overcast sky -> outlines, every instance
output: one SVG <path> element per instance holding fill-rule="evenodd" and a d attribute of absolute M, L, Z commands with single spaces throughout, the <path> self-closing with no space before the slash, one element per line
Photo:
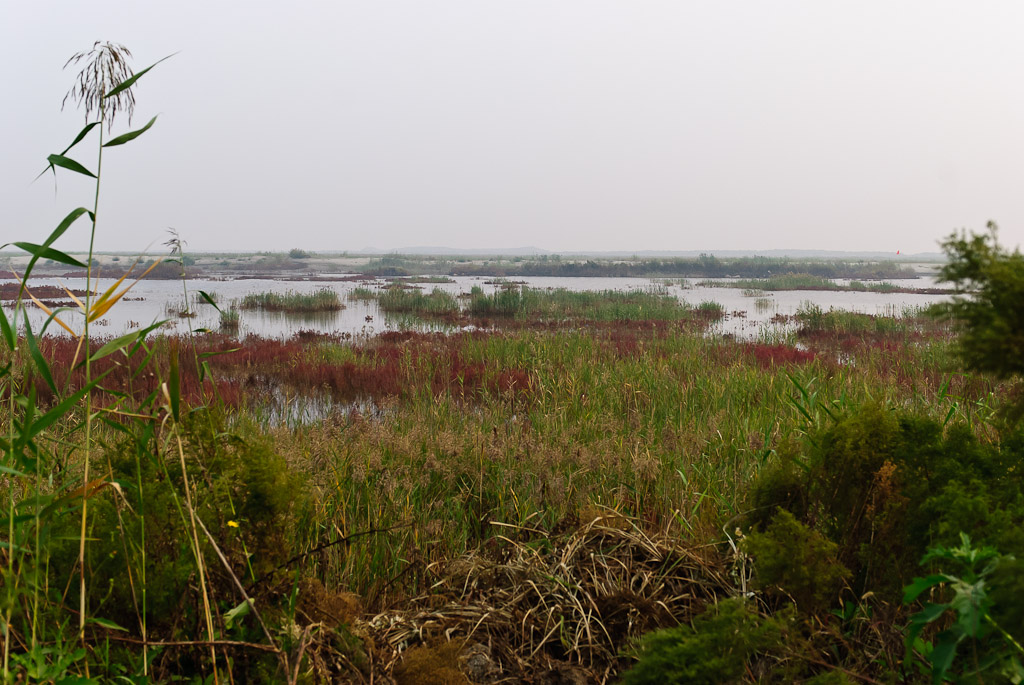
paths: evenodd
<path fill-rule="evenodd" d="M 1024 8 L 1020 1 L 802 1 L 400 0 L 263 2 L 6 0 L 0 13 L 3 151 L 0 164 L 0 241 L 42 239 L 72 207 L 92 204 L 92 187 L 65 173 L 32 183 L 47 154 L 62 150 L 84 123 L 81 112 L 59 106 L 75 75 L 61 69 L 68 57 L 102 39 L 123 43 L 133 51 L 137 70 L 178 50 L 139 82 L 134 129 L 159 113 L 153 130 L 104 156 L 98 249 L 136 251 L 166 239 L 166 228 L 175 227 L 193 250 L 349 250 L 429 245 L 470 248 L 534 246 L 554 250 L 816 249 L 930 251 L 954 228 L 982 229 L 989 218 L 999 221 L 1004 244 L 1024 243 Z M 84 221 L 58 244 L 70 250 L 87 246 Z M 95 148 L 76 147 L 78 160 L 95 169 Z"/>

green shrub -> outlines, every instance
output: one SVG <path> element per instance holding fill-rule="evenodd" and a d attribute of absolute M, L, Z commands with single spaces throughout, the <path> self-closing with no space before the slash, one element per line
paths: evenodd
<path fill-rule="evenodd" d="M 793 599 L 800 610 L 809 613 L 814 613 L 835 604 L 840 588 L 850 572 L 837 561 L 838 546 L 825 538 L 818 532 L 799 522 L 788 511 L 782 510 L 776 514 L 765 532 L 754 532 L 745 541 L 746 551 L 753 556 L 758 584 L 770 591 L 780 590 Z"/>
<path fill-rule="evenodd" d="M 934 682 L 939 683 L 951 676 L 957 682 L 1005 682 L 1020 683 L 1024 678 L 1024 668 L 1021 664 L 1024 649 L 994 615 L 995 600 L 992 594 L 992 576 L 999 567 L 1016 560 L 1002 556 L 994 547 L 973 545 L 968 535 L 959 533 L 960 545 L 953 547 L 936 547 L 929 550 L 920 563 L 934 567 L 937 573 L 917 578 L 905 588 L 904 601 L 913 602 L 926 591 L 939 601 L 926 603 L 921 611 L 912 617 L 906 639 L 908 650 L 921 646 L 932 668 Z M 924 642 L 920 638 L 928 629 L 933 627 L 931 642 Z M 1019 617 L 1020 594 L 1013 603 Z M 1020 623 L 1006 625 L 1019 633 Z M 1009 579 L 1005 573 L 996 581 Z"/>
<path fill-rule="evenodd" d="M 96 614 L 125 626 L 137 625 L 142 614 L 143 588 L 148 635 L 170 639 L 176 629 L 193 636 L 201 603 L 195 584 L 195 561 L 189 540 L 191 534 L 185 502 L 179 453 L 160 449 L 155 431 L 149 430 L 106 448 L 107 464 L 124 497 L 100 496 L 91 499 L 89 533 L 93 541 L 87 550 L 88 592 L 96 603 Z M 183 446 L 187 469 L 196 482 L 191 496 L 197 517 L 205 524 L 240 580 L 251 583 L 267 575 L 287 559 L 296 519 L 304 504 L 299 478 L 259 432 L 240 426 L 228 433 L 218 413 L 202 409 L 182 417 Z M 206 560 L 207 581 L 222 600 L 221 614 L 238 603 L 237 591 L 207 539 L 199 540 Z M 77 555 L 76 520 L 69 516 L 64 537 L 69 539 L 54 546 L 52 565 L 72 569 Z M 77 583 L 69 587 L 69 599 L 77 596 Z"/>
<path fill-rule="evenodd" d="M 741 598 L 722 600 L 696 617 L 691 625 L 683 625 L 650 633 L 642 637 L 631 655 L 638 659 L 637 663 L 622 675 L 622 685 L 692 685 L 728 683 L 740 681 L 746 672 L 746 662 L 757 654 L 779 644 L 785 625 L 781 619 L 766 619 L 751 611 Z"/>
<path fill-rule="evenodd" d="M 763 470 L 752 483 L 748 499 L 751 511 L 746 523 L 754 532 L 767 530 L 782 509 L 791 512 L 797 521 L 814 529 L 838 546 L 838 561 L 852 572 L 850 581 L 855 594 L 872 591 L 894 601 L 929 546 L 955 543 L 960 532 L 968 532 L 972 538 L 1014 554 L 1024 554 L 1024 469 L 1024 442 L 1019 433 L 1005 437 L 1001 443 L 983 443 L 966 427 L 953 426 L 945 429 L 936 420 L 900 414 L 877 405 L 864 406 L 811 433 L 802 445 L 780 445 L 777 461 Z"/>
<path fill-rule="evenodd" d="M 957 324 L 961 334 L 958 343 L 960 354 L 967 369 L 992 373 L 1003 378 L 1024 374 L 1024 257 L 1019 250 L 1010 252 L 998 245 L 996 224 L 989 221 L 987 234 L 952 233 L 942 245 L 949 262 L 940 270 L 940 280 L 954 285 L 957 294 L 944 310 Z"/>

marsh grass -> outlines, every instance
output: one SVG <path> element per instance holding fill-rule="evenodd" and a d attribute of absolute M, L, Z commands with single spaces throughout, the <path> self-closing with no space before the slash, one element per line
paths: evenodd
<path fill-rule="evenodd" d="M 235 332 L 239 329 L 241 318 L 240 313 L 237 309 L 231 308 L 220 312 L 219 319 L 219 326 L 222 331 L 231 332 Z"/>
<path fill-rule="evenodd" d="M 620 291 L 615 290 L 593 291 L 572 291 L 565 289 L 544 290 L 535 288 L 512 286 L 501 288 L 492 294 L 487 294 L 475 287 L 470 294 L 467 312 L 476 317 L 510 317 L 525 320 L 557 320 L 578 319 L 598 321 L 637 320 L 656 320 L 671 321 L 687 318 L 691 311 L 689 307 L 663 289 Z"/>
<path fill-rule="evenodd" d="M 377 292 L 373 289 L 361 286 L 357 286 L 348 293 L 348 299 L 355 301 L 374 301 L 377 297 Z"/>
<path fill-rule="evenodd" d="M 382 310 L 389 313 L 398 313 L 415 314 L 421 316 L 446 316 L 459 313 L 460 308 L 455 296 L 436 288 L 427 294 L 418 288 L 412 288 L 393 286 L 380 293 L 377 298 Z"/>
<path fill-rule="evenodd" d="M 293 291 L 288 291 L 283 293 L 273 292 L 251 293 L 244 296 L 236 303 L 238 308 L 244 310 L 258 310 L 291 313 L 309 313 L 338 311 L 344 308 L 338 293 L 328 288 L 324 288 L 310 293 L 304 293 Z"/>
<path fill-rule="evenodd" d="M 803 351 L 789 343 L 751 344 L 708 338 L 683 320 L 654 322 L 615 320 L 586 326 L 452 334 L 388 333 L 355 342 L 312 336 L 283 341 L 248 338 L 241 344 L 208 336 L 195 342 L 217 386 L 218 411 L 231 412 L 233 428 L 208 429 L 203 410 L 181 426 L 186 463 L 230 479 L 214 488 L 199 488 L 192 506 L 216 536 L 232 521 L 252 527 L 256 509 L 243 516 L 236 498 L 267 477 L 265 496 L 295 478 L 309 496 L 263 520 L 260 535 L 222 538 L 237 574 L 248 574 L 251 596 L 278 621 L 292 620 L 272 589 L 299 576 L 359 598 L 365 617 L 381 611 L 395 639 L 423 626 L 420 616 L 440 587 L 458 602 L 430 611 L 452 629 L 494 631 L 496 657 L 509 666 L 513 655 L 554 646 L 558 617 L 515 604 L 511 620 L 487 611 L 540 591 L 572 629 L 562 648 L 601 664 L 642 627 L 668 625 L 694 610 L 684 601 L 664 614 L 652 610 L 676 585 L 694 582 L 711 595 L 730 591 L 714 541 L 720 540 L 722 523 L 743 512 L 748 485 L 781 445 L 806 429 L 807 419 L 793 404 L 796 398 L 810 415 L 819 412 L 795 391 L 793 377 L 829 408 L 835 399 L 850 407 L 870 398 L 934 416 L 947 411 L 947 397 L 985 398 L 993 389 L 968 378 L 949 378 L 935 360 L 949 344 L 940 334 L 906 346 L 903 328 L 880 329 L 876 338 L 856 338 L 844 364 L 813 339 Z M 574 600 L 603 601 L 610 583 L 624 582 L 629 569 L 650 579 L 637 599 L 621 599 L 651 623 L 617 623 L 611 614 L 571 610 Z M 282 412 L 262 404 L 268 397 L 291 403 L 323 396 L 343 410 L 319 412 L 311 424 L 272 422 Z M 159 460 L 139 473 L 150 503 L 147 538 L 152 564 L 160 564 L 160 489 L 147 469 L 161 468 Z M 70 375 L 72 391 L 85 381 L 72 367 L 73 341 L 53 339 L 42 344 L 55 376 Z M 216 633 L 228 636 L 215 617 L 236 605 L 229 581 L 213 564 L 207 569 Z M 192 364 L 177 364 L 182 416 L 203 400 L 198 372 Z M 157 338 L 149 347 L 157 377 L 170 378 L 174 349 L 185 360 L 188 348 L 170 338 Z M 160 586 L 176 587 L 152 565 L 147 575 L 153 610 L 169 611 Z M 582 553 L 564 568 L 548 568 L 545 549 L 566 544 Z M 107 359 L 97 361 L 96 373 L 109 373 L 110 385 L 130 387 L 130 370 Z M 205 455 L 226 431 L 224 449 L 240 450 L 229 472 Z M 209 669 L 206 662 L 161 661 L 159 672 Z M 682 577 L 648 564 L 667 554 L 681 562 Z M 561 580 L 526 585 L 513 580 L 541 570 Z M 279 455 L 277 471 L 248 473 L 269 454 Z M 583 562 L 600 572 L 593 585 L 574 576 Z M 151 636 L 171 638 L 167 622 L 151 619 Z M 174 530 L 189 533 L 187 506 L 183 505 Z M 119 432 L 104 425 L 97 438 L 113 445 Z M 966 417 L 982 409 L 966 399 L 956 409 Z M 215 494 L 229 485 L 233 506 Z M 104 525 L 114 526 L 114 509 L 104 509 Z M 299 559 L 281 571 L 272 559 Z M 97 396 L 98 407 L 118 399 L 114 394 Z M 338 647 L 313 642 L 324 657 Z M 489 588 L 466 591 L 486 575 Z M 259 457 L 241 444 L 263 444 Z M 150 390 L 142 383 L 135 392 L 141 402 Z M 610 638 L 583 639 L 587 629 Z M 216 559 L 200 538 L 202 557 Z M 695 558 L 688 541 L 705 546 Z M 202 606 L 198 594 L 190 593 L 191 607 Z M 490 561 L 498 549 L 506 567 Z M 126 511 L 123 527 L 136 525 Z M 117 606 L 131 606 L 122 593 Z"/>
<path fill-rule="evenodd" d="M 455 283 L 454 279 L 447 276 L 433 275 L 423 275 L 419 276 L 402 277 L 391 279 L 394 283 L 403 284 L 442 284 Z"/>
<path fill-rule="evenodd" d="M 832 336 L 847 337 L 861 335 L 880 336 L 888 339 L 901 338 L 908 342 L 923 336 L 934 337 L 938 336 L 951 337 L 953 330 L 949 323 L 938 319 L 928 314 L 926 310 L 918 308 L 908 308 L 877 315 L 873 315 L 832 308 L 826 310 L 810 302 L 803 302 L 794 316 L 800 326 L 800 336 L 805 337 L 816 336 L 823 339 Z"/>
<path fill-rule="evenodd" d="M 745 296 L 756 297 L 765 291 L 788 291 L 792 290 L 839 291 L 893 293 L 943 293 L 948 291 L 944 289 L 926 288 L 911 288 L 903 287 L 887 282 L 867 282 L 852 280 L 847 284 L 840 284 L 829 278 L 816 275 L 800 273 L 787 273 L 760 279 L 746 279 L 727 281 L 702 281 L 700 285 L 711 287 L 725 287 L 742 289 Z"/>
<path fill-rule="evenodd" d="M 458 670 L 462 647 L 488 649 L 496 669 L 533 683 L 560 672 L 576 682 L 613 678 L 625 665 L 621 654 L 645 630 L 687 622 L 718 597 L 750 595 L 750 563 L 733 540 L 736 522 L 750 513 L 750 485 L 773 467 L 799 468 L 798 445 L 821 449 L 823 430 L 863 403 L 879 407 L 860 422 L 914 427 L 894 412 L 967 425 L 995 444 L 993 416 L 1006 389 L 990 378 L 948 373 L 952 336 L 914 311 L 876 317 L 801 307 L 799 337 L 746 343 L 705 335 L 706 320 L 723 313 L 716 303 L 687 306 L 662 290 L 585 293 L 506 286 L 490 296 L 476 289 L 465 304 L 474 317 L 503 317 L 529 325 L 453 333 L 389 332 L 359 340 L 305 333 L 284 341 L 190 331 L 189 336 L 153 336 L 155 326 L 109 340 L 88 334 L 132 287 L 124 281 L 79 303 L 82 326 L 61 311 L 47 321 L 68 334 L 49 337 L 27 326 L 28 276 L 39 258 L 86 267 L 51 245 L 80 217 L 97 218 L 80 207 L 41 244 L 19 243 L 32 254 L 10 317 L 0 308 L 0 380 L 3 514 L 0 520 L 3 680 L 13 682 L 160 682 L 183 678 L 199 682 L 429 682 L 466 680 Z M 872 654 L 856 662 L 874 682 L 900 672 L 899 614 L 878 602 L 879 618 L 861 630 L 832 611 L 791 626 L 814 668 L 844 667 L 843 654 Z M 381 294 L 414 312 L 457 311 L 459 301 L 444 292 L 396 289 Z M 336 292 L 324 291 L 272 300 L 253 294 L 257 308 L 300 311 L 341 308 Z M 853 479 L 884 494 L 878 472 Z M 949 462 L 956 463 L 966 442 L 952 433 Z M 64 154 L 51 156 L 51 165 L 76 170 Z M 859 498 L 861 509 L 883 500 Z M 310 415 L 288 411 L 315 405 Z"/>
<path fill-rule="evenodd" d="M 695 308 L 697 312 L 708 318 L 715 319 L 720 318 L 724 316 L 725 310 L 723 305 L 713 300 L 703 300 Z"/>

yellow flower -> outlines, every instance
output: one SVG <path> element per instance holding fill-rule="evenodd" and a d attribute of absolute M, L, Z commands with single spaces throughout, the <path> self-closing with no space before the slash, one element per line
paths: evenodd
<path fill-rule="evenodd" d="M 227 523 L 228 526 L 233 528 L 237 528 L 239 527 L 239 523 L 233 520 L 229 520 Z"/>

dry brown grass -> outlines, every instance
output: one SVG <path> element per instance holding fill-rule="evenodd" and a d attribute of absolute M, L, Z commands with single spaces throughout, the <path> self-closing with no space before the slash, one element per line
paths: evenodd
<path fill-rule="evenodd" d="M 678 624 L 733 589 L 725 563 L 715 548 L 688 546 L 677 534 L 644 532 L 639 522 L 611 509 L 591 507 L 553 532 L 493 522 L 502 543 L 428 566 L 427 574 L 434 579 L 429 591 L 392 609 L 353 621 L 352 634 L 363 635 L 358 653 L 375 656 L 358 668 L 322 630 L 309 646 L 313 675 L 323 682 L 347 678 L 354 682 L 418 682 L 457 683 L 472 682 L 609 683 L 624 665 L 620 653 L 629 641 L 650 630 Z"/>

